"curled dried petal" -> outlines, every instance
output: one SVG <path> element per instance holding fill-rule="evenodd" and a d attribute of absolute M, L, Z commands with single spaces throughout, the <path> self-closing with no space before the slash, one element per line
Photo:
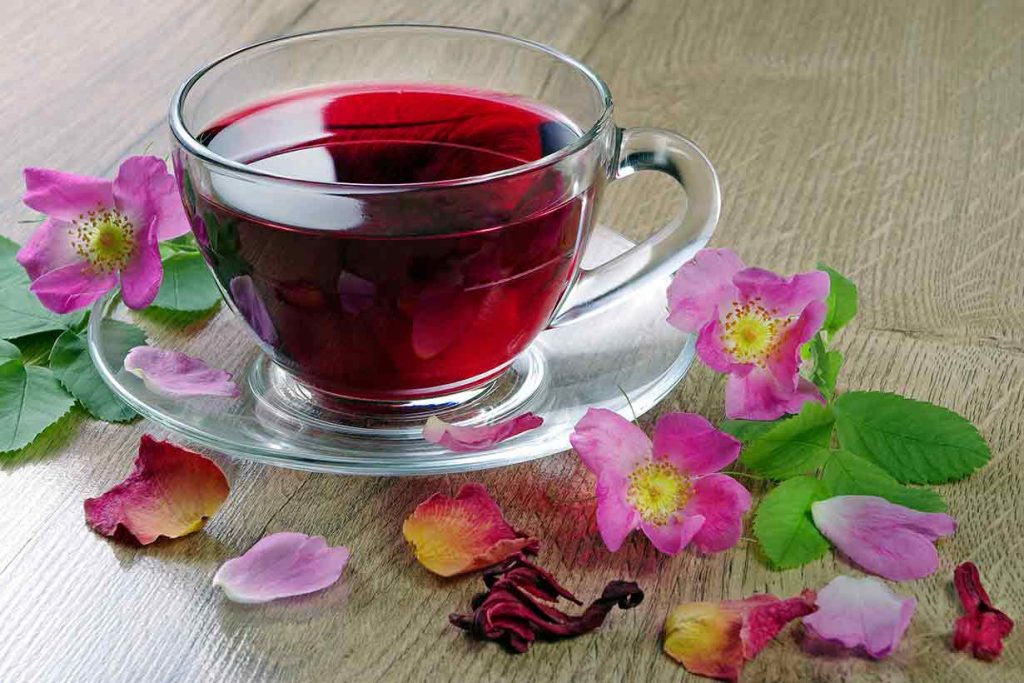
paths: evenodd
<path fill-rule="evenodd" d="M 559 584 L 550 573 L 529 562 L 520 555 L 485 573 L 485 582 L 489 590 L 475 596 L 472 602 L 473 613 L 467 614 L 452 613 L 448 618 L 451 623 L 481 639 L 500 642 L 512 653 L 525 653 L 535 640 L 558 640 L 577 636 L 598 629 L 613 608 L 630 609 L 642 603 L 644 595 L 635 582 L 613 581 L 608 583 L 599 598 L 592 603 L 578 616 L 570 616 L 551 604 L 546 604 L 537 598 L 554 604 L 560 596 L 581 605 L 573 594 Z"/>
<path fill-rule="evenodd" d="M 544 419 L 532 413 L 526 413 L 508 420 L 481 426 L 458 426 L 449 424 L 433 416 L 428 419 L 423 429 L 423 436 L 426 441 L 437 444 L 456 452 L 470 452 L 482 450 L 527 431 L 540 427 Z"/>

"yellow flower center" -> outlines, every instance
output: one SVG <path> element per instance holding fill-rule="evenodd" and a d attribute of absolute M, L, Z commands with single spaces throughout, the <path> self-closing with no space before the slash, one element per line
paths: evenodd
<path fill-rule="evenodd" d="M 724 332 L 721 339 L 726 349 L 737 363 L 754 363 L 763 367 L 768 359 L 778 348 L 784 329 L 791 323 L 791 318 L 779 317 L 777 309 L 770 311 L 762 306 L 759 297 L 743 304 L 734 301 L 732 310 L 727 314 L 724 323 Z"/>
<path fill-rule="evenodd" d="M 71 245 L 78 254 L 87 260 L 98 272 L 111 272 L 123 269 L 129 262 L 135 251 L 135 238 L 133 226 L 126 216 L 116 209 L 98 209 L 80 215 L 73 221 L 69 233 Z"/>
<path fill-rule="evenodd" d="M 665 524 L 673 514 L 684 507 L 691 493 L 691 483 L 677 468 L 666 462 L 654 462 L 634 470 L 629 476 L 629 486 L 627 490 L 627 500 L 639 513 L 645 521 L 658 525 Z"/>

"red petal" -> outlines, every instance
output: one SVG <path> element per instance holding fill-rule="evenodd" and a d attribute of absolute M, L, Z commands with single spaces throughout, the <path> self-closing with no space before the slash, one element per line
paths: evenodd
<path fill-rule="evenodd" d="M 150 544 L 161 536 L 176 538 L 195 532 L 204 526 L 206 520 L 216 512 L 228 495 L 229 486 L 225 475 L 215 463 L 202 455 L 165 441 L 157 441 L 147 434 L 142 437 L 133 470 L 125 480 L 97 498 L 88 498 L 84 504 L 87 525 L 102 535 L 113 536 L 121 530 L 142 545 Z"/>
<path fill-rule="evenodd" d="M 1013 631 L 1014 621 L 995 607 L 981 583 L 980 574 L 973 562 L 965 562 L 957 567 L 954 572 L 954 582 L 958 595 L 966 613 L 955 621 L 953 645 L 955 649 L 961 651 L 969 649 L 975 658 L 986 660 L 995 660 L 1003 651 L 1003 640 Z"/>

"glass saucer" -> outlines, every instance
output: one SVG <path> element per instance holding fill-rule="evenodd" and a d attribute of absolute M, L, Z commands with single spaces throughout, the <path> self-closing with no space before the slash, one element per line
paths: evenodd
<path fill-rule="evenodd" d="M 666 324 L 666 281 L 654 281 L 631 299 L 582 321 L 546 331 L 499 378 L 455 404 L 425 412 L 403 411 L 399 420 L 387 420 L 313 402 L 297 385 L 263 355 L 241 322 L 225 306 L 203 319 L 182 322 L 173 316 L 128 310 L 116 295 L 109 295 L 94 306 L 89 326 L 89 349 L 98 370 L 111 389 L 140 414 L 192 443 L 235 457 L 301 470 L 368 475 L 412 475 L 467 471 L 507 465 L 547 456 L 568 449 L 571 429 L 589 407 L 605 407 L 628 417 L 645 413 L 661 401 L 684 376 L 694 355 L 694 339 Z M 152 345 L 182 351 L 231 372 L 243 390 L 239 399 L 206 398 L 170 399 L 150 392 L 139 378 L 123 369 L 123 353 L 111 336 L 109 320 L 129 321 L 144 328 Z M 545 418 L 542 426 L 484 450 L 471 453 L 456 453 L 422 440 L 420 430 L 429 413 L 458 424 L 481 424 L 509 417 L 529 410 Z M 591 238 L 584 264 L 591 268 L 632 246 L 630 240 L 600 227 Z"/>

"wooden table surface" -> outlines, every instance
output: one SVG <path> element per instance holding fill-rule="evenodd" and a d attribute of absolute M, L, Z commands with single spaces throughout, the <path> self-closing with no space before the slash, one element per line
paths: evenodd
<path fill-rule="evenodd" d="M 862 288 L 862 314 L 840 340 L 849 362 L 839 387 L 892 390 L 952 407 L 976 422 L 992 446 L 993 461 L 975 477 L 943 489 L 961 529 L 941 545 L 942 567 L 934 577 L 898 587 L 920 601 L 904 646 L 883 663 L 804 656 L 789 631 L 746 669 L 749 681 L 1024 681 L 1024 637 L 1017 630 L 999 664 L 984 664 L 949 650 L 951 626 L 959 612 L 949 585 L 953 566 L 969 558 L 979 563 L 992 595 L 1013 616 L 1024 617 L 1024 475 L 1022 469 L 1024 386 L 1024 201 L 1024 6 L 1019 2 L 844 0 L 840 1 L 516 0 L 286 0 L 52 1 L 10 4 L 0 25 L 1 232 L 22 242 L 29 233 L 20 169 L 31 164 L 109 176 L 126 154 L 167 151 L 166 106 L 173 88 L 199 64 L 246 43 L 276 35 L 337 25 L 409 21 L 451 23 L 499 30 L 554 45 L 594 66 L 615 91 L 618 124 L 671 127 L 697 140 L 715 163 L 724 186 L 724 213 L 713 244 L 735 247 L 750 262 L 789 273 L 823 260 L 852 276 Z M 499 471 L 431 479 L 354 478 L 301 473 L 241 463 L 230 468 L 232 496 L 203 533 L 134 550 L 88 531 L 81 502 L 124 478 L 147 422 L 109 426 L 78 414 L 21 452 L 0 458 L 0 681 L 158 681 L 681 680 L 689 676 L 661 653 L 660 630 L 669 607 L 683 600 L 737 598 L 765 590 L 785 597 L 850 569 L 831 556 L 798 571 L 767 570 L 752 543 L 717 556 L 661 556 L 638 534 L 613 556 L 603 548 L 593 526 L 592 480 L 570 453 Z M 439 581 L 416 563 L 401 537 L 401 521 L 424 496 L 471 479 L 486 483 L 513 522 L 545 540 L 541 561 L 583 596 L 595 595 L 610 578 L 636 578 L 648 595 L 641 608 L 615 613 L 600 632 L 569 642 L 539 645 L 519 658 L 467 638 L 446 622 L 481 586 L 478 576 Z M 256 607 L 229 604 L 209 583 L 218 565 L 278 529 L 320 534 L 354 552 L 341 584 L 307 599 Z M 602 220 L 639 235 L 663 217 L 674 199 L 671 183 L 643 178 L 613 187 Z M 679 408 L 722 417 L 722 378 L 696 367 L 654 414 Z"/>

